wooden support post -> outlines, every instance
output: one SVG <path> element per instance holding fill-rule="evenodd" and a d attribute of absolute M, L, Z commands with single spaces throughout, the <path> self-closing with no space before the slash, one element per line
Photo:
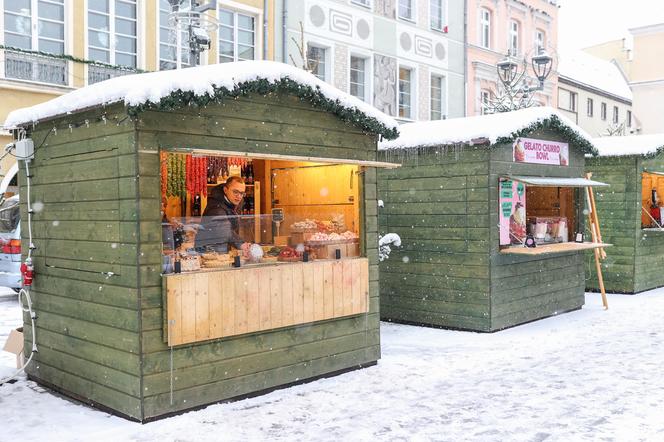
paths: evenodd
<path fill-rule="evenodd" d="M 592 187 L 586 187 L 585 189 L 588 203 L 589 204 L 588 213 L 588 218 L 593 242 L 601 243 L 602 241 L 598 218 L 596 210 L 594 195 Z M 596 270 L 604 308 L 608 310 L 608 302 L 605 289 L 601 267 L 600 259 L 606 259 L 606 254 L 603 248 L 596 248 L 594 251 Z M 586 173 L 586 178 L 591 179 L 593 173 Z"/>

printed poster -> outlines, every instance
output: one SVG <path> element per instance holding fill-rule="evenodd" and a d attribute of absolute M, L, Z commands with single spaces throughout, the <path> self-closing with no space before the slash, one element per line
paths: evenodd
<path fill-rule="evenodd" d="M 569 151 L 568 144 L 559 142 L 526 138 L 517 138 L 513 146 L 513 161 L 517 162 L 552 165 L 569 166 Z"/>
<path fill-rule="evenodd" d="M 524 184 L 520 182 L 510 180 L 502 177 L 499 182 L 499 221 L 500 245 L 521 244 L 525 241 L 526 235 L 526 188 Z"/>

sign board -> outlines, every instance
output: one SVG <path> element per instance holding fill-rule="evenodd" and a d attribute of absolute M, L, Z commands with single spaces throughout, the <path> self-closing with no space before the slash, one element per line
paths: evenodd
<path fill-rule="evenodd" d="M 272 208 L 272 220 L 275 222 L 282 222 L 284 219 L 284 212 L 282 208 Z"/>
<path fill-rule="evenodd" d="M 526 189 L 525 184 L 504 178 L 500 178 L 499 187 L 499 222 L 500 244 L 501 246 L 513 244 L 522 244 L 526 236 Z"/>
<path fill-rule="evenodd" d="M 532 139 L 528 138 L 517 138 L 513 145 L 513 161 L 516 162 L 553 165 L 565 166 L 569 166 L 569 144 L 553 141 Z"/>

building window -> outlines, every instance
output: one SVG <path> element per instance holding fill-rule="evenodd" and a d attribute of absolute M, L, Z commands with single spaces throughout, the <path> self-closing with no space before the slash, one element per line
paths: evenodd
<path fill-rule="evenodd" d="M 442 31 L 444 27 L 445 22 L 444 15 L 444 7 L 443 0 L 430 0 L 430 25 L 432 29 Z"/>
<path fill-rule="evenodd" d="M 218 12 L 219 28 L 219 63 L 256 59 L 256 38 L 255 17 L 230 10 L 220 8 Z"/>
<path fill-rule="evenodd" d="M 413 6 L 414 0 L 399 0 L 398 7 L 398 14 L 399 18 L 409 20 L 413 20 L 414 14 Z"/>
<path fill-rule="evenodd" d="M 594 111 L 594 104 L 593 99 L 589 98 L 587 98 L 587 116 L 589 117 L 593 117 Z"/>
<path fill-rule="evenodd" d="M 307 54 L 307 64 L 309 71 L 321 80 L 326 81 L 326 54 L 327 50 L 324 48 L 308 45 Z"/>
<path fill-rule="evenodd" d="M 65 15 L 64 10 L 64 0 L 24 0 L 20 1 L 14 0 L 5 0 L 4 7 L 4 45 L 27 50 L 40 51 L 58 55 L 64 54 Z"/>
<path fill-rule="evenodd" d="M 412 118 L 412 70 L 404 67 L 399 67 L 399 98 L 398 102 L 399 106 L 398 113 L 399 117 L 406 118 Z"/>
<path fill-rule="evenodd" d="M 137 29 L 136 0 L 89 0 L 88 5 L 88 56 L 91 60 L 134 68 L 137 67 Z"/>
<path fill-rule="evenodd" d="M 367 77 L 366 72 L 366 59 L 361 57 L 351 56 L 350 63 L 350 94 L 364 101 L 366 100 L 366 81 Z"/>
<path fill-rule="evenodd" d="M 603 102 L 602 104 L 601 102 L 601 119 L 604 121 L 606 121 L 607 117 L 607 104 Z"/>
<path fill-rule="evenodd" d="M 627 127 L 631 127 L 632 125 L 632 112 L 629 110 L 627 110 Z"/>
<path fill-rule="evenodd" d="M 490 36 L 491 28 L 491 14 L 489 10 L 482 8 L 480 11 L 480 27 L 479 25 L 480 33 L 480 45 L 485 48 L 490 48 L 491 40 Z"/>
<path fill-rule="evenodd" d="M 480 104 L 481 106 L 480 111 L 482 115 L 488 114 L 489 113 L 489 109 L 491 97 L 491 93 L 489 90 L 485 90 L 483 89 L 480 93 Z"/>
<path fill-rule="evenodd" d="M 431 113 L 430 120 L 439 120 L 444 118 L 443 109 L 444 111 L 444 101 L 443 97 L 445 85 L 445 81 L 444 77 L 437 75 L 431 75 L 430 92 L 430 103 Z"/>
<path fill-rule="evenodd" d="M 535 33 L 535 50 L 544 49 L 546 45 L 545 32 L 539 29 L 537 29 Z"/>
<path fill-rule="evenodd" d="M 180 30 L 180 66 L 177 66 L 177 36 L 171 16 L 173 8 L 169 0 L 159 0 L 159 70 L 166 70 L 192 66 L 197 63 L 192 61 L 191 52 L 189 49 L 189 40 L 190 36 L 187 30 Z M 191 0 L 181 0 L 179 10 L 188 9 L 191 7 Z"/>
<path fill-rule="evenodd" d="M 519 55 L 519 24 L 516 20 L 511 20 L 510 22 L 509 43 L 510 53 L 513 55 Z"/>
<path fill-rule="evenodd" d="M 568 110 L 573 111 L 571 112 L 576 112 L 577 108 L 577 94 L 572 92 L 570 92 L 569 95 L 569 105 Z"/>
<path fill-rule="evenodd" d="M 612 119 L 614 124 L 618 124 L 619 120 L 619 110 L 617 106 L 613 106 L 613 110 Z"/>
<path fill-rule="evenodd" d="M 371 0 L 351 0 L 351 3 L 355 4 L 369 8 L 371 8 Z"/>

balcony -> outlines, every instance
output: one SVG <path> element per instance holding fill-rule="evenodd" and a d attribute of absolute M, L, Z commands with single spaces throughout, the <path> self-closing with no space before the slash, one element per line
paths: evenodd
<path fill-rule="evenodd" d="M 110 67 L 92 64 L 88 65 L 88 85 L 100 82 L 112 78 L 137 73 L 134 70 L 117 68 Z"/>
<path fill-rule="evenodd" d="M 7 50 L 3 50 L 4 54 L 4 77 L 14 79 L 59 85 L 68 85 L 68 61 L 57 58 L 35 54 L 31 54 Z"/>

